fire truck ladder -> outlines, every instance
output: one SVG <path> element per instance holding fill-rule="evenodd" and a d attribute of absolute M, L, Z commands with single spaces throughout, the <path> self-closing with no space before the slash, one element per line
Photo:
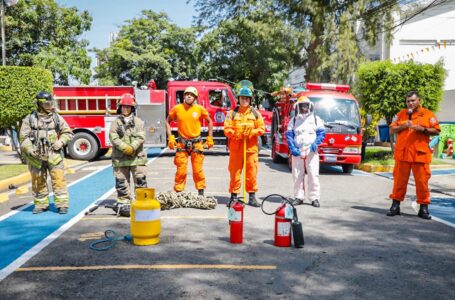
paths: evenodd
<path fill-rule="evenodd" d="M 57 109 L 60 114 L 65 115 L 108 115 L 116 113 L 116 103 L 120 100 L 120 96 L 106 96 L 105 97 L 93 96 L 68 97 L 64 96 L 57 96 L 53 98 L 57 101 Z M 114 106 L 114 109 L 111 108 Z"/>

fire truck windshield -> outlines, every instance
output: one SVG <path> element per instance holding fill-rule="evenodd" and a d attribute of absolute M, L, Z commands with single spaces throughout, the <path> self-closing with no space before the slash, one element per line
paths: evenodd
<path fill-rule="evenodd" d="M 323 120 L 327 127 L 331 128 L 336 125 L 337 127 L 341 126 L 345 127 L 349 130 L 357 130 L 360 126 L 360 117 L 357 104 L 354 100 L 350 99 L 337 98 L 329 97 L 309 97 L 314 104 L 314 110 L 317 116 L 318 116 Z"/>

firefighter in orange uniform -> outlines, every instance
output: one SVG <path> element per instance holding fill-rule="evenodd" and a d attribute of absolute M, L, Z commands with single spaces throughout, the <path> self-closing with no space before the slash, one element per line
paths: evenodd
<path fill-rule="evenodd" d="M 254 109 L 251 105 L 253 94 L 250 88 L 244 86 L 240 88 L 237 96 L 239 103 L 235 109 L 227 114 L 224 124 L 224 135 L 229 138 L 229 152 L 230 150 L 229 162 L 230 182 L 229 191 L 231 194 L 231 199 L 235 199 L 240 191 L 241 183 L 241 175 L 244 162 L 244 138 L 246 143 L 246 190 L 249 194 L 248 204 L 255 207 L 260 206 L 255 197 L 257 189 L 258 151 L 258 136 L 263 136 L 265 129 L 264 121 L 260 113 Z"/>
<path fill-rule="evenodd" d="M 168 144 L 169 149 L 176 151 L 174 162 L 177 168 L 174 185 L 174 191 L 179 192 L 183 191 L 185 187 L 187 174 L 188 157 L 191 156 L 191 160 L 193 172 L 193 179 L 199 195 L 203 196 L 206 186 L 205 177 L 203 169 L 204 153 L 203 155 L 204 146 L 201 136 L 201 119 L 205 119 L 208 124 L 208 136 L 205 145 L 206 149 L 214 146 L 213 135 L 213 123 L 206 109 L 195 103 L 198 97 L 198 92 L 196 88 L 192 87 L 187 87 L 184 92 L 184 102 L 175 106 L 170 112 L 167 118 L 166 123 L 167 133 L 169 137 Z M 178 138 L 172 135 L 170 124 L 171 120 L 176 120 L 178 129 Z"/>
<path fill-rule="evenodd" d="M 420 206 L 418 216 L 424 219 L 432 219 L 427 206 L 430 204 L 430 193 L 428 183 L 431 176 L 430 165 L 432 154 L 429 146 L 430 136 L 439 134 L 440 128 L 437 118 L 432 112 L 424 108 L 420 105 L 421 99 L 416 91 L 412 91 L 407 94 L 406 104 L 407 108 L 400 111 L 394 118 L 390 126 L 390 134 L 397 134 L 397 138 L 395 146 L 395 164 L 393 173 L 394 179 L 393 190 L 389 197 L 394 201 L 387 215 L 392 216 L 400 214 L 400 203 L 404 200 L 411 169 L 415 179 L 417 202 Z"/>

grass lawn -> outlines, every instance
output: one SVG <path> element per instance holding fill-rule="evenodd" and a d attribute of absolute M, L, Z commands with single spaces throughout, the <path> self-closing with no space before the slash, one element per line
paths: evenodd
<path fill-rule="evenodd" d="M 393 155 L 390 148 L 384 147 L 366 147 L 365 154 L 365 159 L 361 162 L 365 164 L 380 165 L 394 165 L 394 162 Z"/>
<path fill-rule="evenodd" d="M 28 168 L 27 165 L 23 164 L 16 164 L 14 165 L 1 165 L 0 168 L 0 180 L 1 180 L 19 175 L 25 172 L 28 172 Z"/>

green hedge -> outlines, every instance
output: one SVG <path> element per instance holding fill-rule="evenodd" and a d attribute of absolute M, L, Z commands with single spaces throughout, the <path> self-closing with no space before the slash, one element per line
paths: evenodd
<path fill-rule="evenodd" d="M 37 92 L 42 91 L 47 91 L 52 92 L 53 86 L 53 78 L 50 71 L 34 67 L 17 67 L 7 66 L 5 67 L 0 67 L 0 128 L 10 128 L 14 126 L 28 114 L 36 108 L 35 99 Z"/>
<path fill-rule="evenodd" d="M 361 103 L 366 112 L 372 114 L 378 114 L 386 119 L 388 125 L 396 113 L 407 106 L 405 102 L 407 92 L 411 90 L 417 90 L 422 100 L 421 105 L 435 112 L 438 110 L 440 101 L 442 101 L 444 79 L 447 73 L 443 67 L 443 61 L 434 64 L 422 64 L 411 61 L 397 64 L 393 64 L 389 61 L 379 61 L 362 64 L 356 74 L 356 82 L 354 88 L 354 94 Z"/>

